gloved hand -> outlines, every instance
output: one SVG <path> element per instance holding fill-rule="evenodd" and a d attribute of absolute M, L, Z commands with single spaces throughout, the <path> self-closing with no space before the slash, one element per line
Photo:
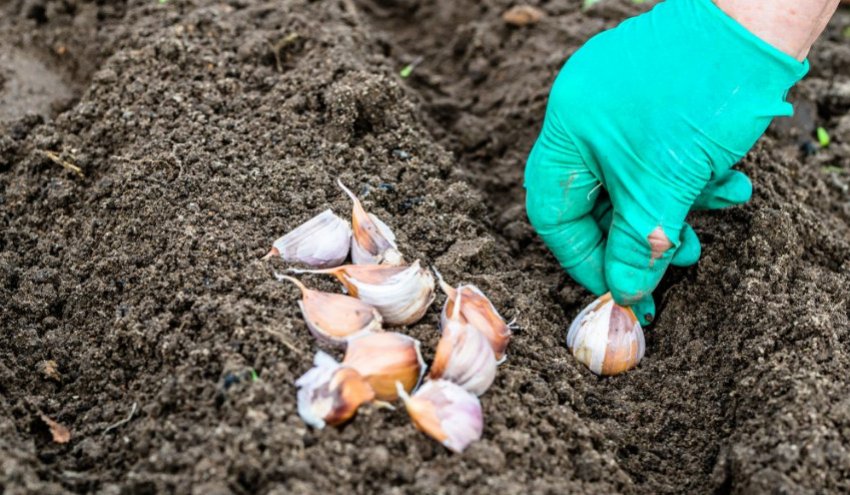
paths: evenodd
<path fill-rule="evenodd" d="M 753 187 L 746 175 L 730 169 L 755 143 L 775 116 L 792 115 L 792 106 L 784 100 L 789 88 L 807 73 L 808 63 L 799 61 L 759 39 L 708 0 L 666 0 L 651 10 L 593 38 L 569 58 L 553 85 L 542 130 L 526 165 L 527 213 L 532 224 L 569 274 L 596 295 L 610 291 L 618 304 L 633 306 L 643 325 L 654 317 L 653 291 L 670 264 L 683 266 L 695 263 L 701 254 L 697 235 L 684 221 L 691 208 L 720 208 L 748 201 Z"/>

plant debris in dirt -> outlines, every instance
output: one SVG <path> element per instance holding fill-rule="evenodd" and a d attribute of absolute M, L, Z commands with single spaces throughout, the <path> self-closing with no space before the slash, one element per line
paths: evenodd
<path fill-rule="evenodd" d="M 0 113 L 0 453 L 4 461 L 0 485 L 6 493 L 241 493 L 394 492 L 747 493 L 838 493 L 850 491 L 850 320 L 850 48 L 843 33 L 850 22 L 844 6 L 810 55 L 811 73 L 791 93 L 798 117 L 776 124 L 740 164 L 756 186 L 751 204 L 726 211 L 694 214 L 691 221 L 703 241 L 703 257 L 695 267 L 671 270 L 657 292 L 657 319 L 646 331 L 646 355 L 635 372 L 599 379 L 572 358 L 564 342 L 569 321 L 593 298 L 561 272 L 525 220 L 521 177 L 524 161 L 542 122 L 549 87 L 562 62 L 589 37 L 648 7 L 628 0 L 603 0 L 583 10 L 581 0 L 527 3 L 545 13 L 534 25 L 512 26 L 501 15 L 516 4 L 505 0 L 218 1 L 188 0 L 114 2 L 37 0 L 0 5 L 0 42 L 15 59 L 0 58 L 1 101 L 18 101 Z M 261 261 L 273 236 L 289 231 L 325 209 L 344 211 L 352 206 L 332 182 L 340 176 L 379 218 L 393 218 L 394 234 L 408 257 L 481 289 L 506 316 L 519 315 L 509 354 L 481 406 L 486 420 L 482 438 L 458 457 L 412 428 L 405 416 L 372 407 L 342 429 L 310 430 L 297 415 L 295 379 L 310 368 L 308 337 L 289 290 L 272 276 L 286 267 L 281 260 Z M 438 315 L 430 313 L 405 333 L 421 341 L 429 363 L 438 341 Z M 58 420 L 74 434 L 67 443 L 54 443 L 39 414 Z M 12 91 L 46 70 L 35 99 Z M 40 371 L 40 362 L 58 362 L 61 382 Z M 336 291 L 333 281 L 315 277 L 316 290 Z M 46 150 L 81 170 L 82 176 L 44 155 Z M 825 128 L 831 144 L 820 148 L 816 128 Z M 258 379 L 235 379 L 253 368 Z M 415 60 L 407 78 L 398 73 Z"/>

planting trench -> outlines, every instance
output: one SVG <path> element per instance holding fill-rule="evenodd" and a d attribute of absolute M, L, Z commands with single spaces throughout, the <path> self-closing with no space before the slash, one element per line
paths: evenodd
<path fill-rule="evenodd" d="M 546 17 L 533 27 L 509 28 L 500 18 L 509 1 L 130 2 L 117 11 L 91 2 L 12 2 L 5 7 L 2 39 L 29 54 L 30 36 L 41 36 L 48 48 L 76 33 L 59 63 L 45 50 L 33 56 L 71 88 L 64 102 L 3 119 L 0 164 L 0 335 L 0 453 L 5 458 L 0 485 L 13 492 L 197 493 L 388 492 L 765 493 L 850 491 L 850 423 L 848 305 L 850 238 L 850 46 L 842 33 L 850 17 L 841 11 L 811 55 L 812 72 L 793 94 L 799 117 L 774 126 L 740 165 L 755 181 L 755 199 L 746 207 L 692 216 L 705 249 L 697 267 L 671 270 L 656 294 L 659 316 L 647 332 L 647 357 L 636 372 L 600 380 L 576 364 L 564 347 L 566 325 L 591 296 L 564 275 L 528 226 L 522 207 L 522 166 L 543 117 L 548 86 L 565 58 L 591 35 L 646 7 L 611 0 L 582 13 L 578 1 L 542 2 Z M 308 368 L 315 347 L 298 315 L 295 290 L 275 281 L 271 271 L 284 266 L 259 261 L 273 238 L 328 206 L 345 213 L 350 204 L 333 182 L 339 176 L 363 196 L 368 207 L 395 228 L 406 255 L 438 267 L 449 281 L 477 283 L 520 327 L 493 387 L 482 399 L 486 421 L 484 439 L 457 457 L 414 430 L 403 413 L 368 408 L 346 427 L 313 432 L 296 417 L 294 379 Z M 421 340 L 428 360 L 437 341 L 435 311 L 407 332 Z M 41 412 L 71 428 L 68 444 L 53 444 Z M 816 125 L 829 129 L 831 147 L 817 150 L 810 142 Z M 53 150 L 83 171 L 83 178 L 45 157 Z M 409 78 L 400 78 L 398 69 L 420 57 Z M 310 277 L 307 283 L 330 290 L 332 282 Z M 56 362 L 57 376 L 44 371 L 48 361 Z"/>

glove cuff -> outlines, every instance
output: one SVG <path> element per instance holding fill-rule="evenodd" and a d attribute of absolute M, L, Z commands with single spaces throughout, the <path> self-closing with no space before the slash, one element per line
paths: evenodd
<path fill-rule="evenodd" d="M 713 20 L 712 26 L 717 30 L 716 34 L 718 40 L 726 40 L 730 43 L 735 44 L 741 55 L 743 60 L 750 60 L 750 56 L 762 62 L 759 67 L 765 69 L 765 76 L 770 78 L 770 84 L 788 89 L 805 76 L 809 70 L 809 63 L 808 58 L 801 62 L 767 42 L 753 33 L 721 9 L 711 0 L 670 0 L 691 4 Z"/>

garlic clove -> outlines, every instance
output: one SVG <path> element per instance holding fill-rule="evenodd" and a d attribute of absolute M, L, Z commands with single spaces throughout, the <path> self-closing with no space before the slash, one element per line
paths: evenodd
<path fill-rule="evenodd" d="M 297 403 L 299 416 L 308 424 L 318 429 L 322 428 L 326 425 L 339 425 L 351 418 L 362 404 L 373 400 L 376 395 L 364 378 L 355 370 L 341 365 L 324 352 L 318 351 L 314 358 L 314 368 L 310 369 L 295 382 L 298 388 Z"/>
<path fill-rule="evenodd" d="M 435 282 L 433 277 L 429 271 L 421 268 L 419 259 L 407 267 L 379 265 L 346 265 L 326 270 L 290 270 L 296 273 L 317 273 L 334 275 L 345 287 L 348 293 L 373 306 L 380 312 L 386 325 L 398 326 L 409 325 L 421 319 L 434 299 Z"/>
<path fill-rule="evenodd" d="M 320 268 L 338 266 L 344 262 L 348 255 L 352 241 L 351 229 L 346 221 L 342 220 L 329 209 L 327 209 L 275 241 L 271 250 L 263 259 L 267 259 L 277 255 L 288 262 L 299 263 Z"/>
<path fill-rule="evenodd" d="M 375 216 L 366 212 L 359 199 L 338 179 L 338 184 L 350 198 L 353 202 L 352 217 L 353 234 L 351 246 L 352 250 L 352 260 L 354 264 L 380 264 L 399 265 L 403 263 L 403 258 L 399 251 L 395 242 L 395 236 L 389 227 Z"/>
<path fill-rule="evenodd" d="M 323 292 L 306 288 L 300 281 L 292 277 L 281 275 L 277 275 L 280 280 L 286 280 L 295 284 L 302 291 L 302 298 L 299 302 L 299 306 L 306 324 L 311 333 L 319 340 L 334 345 L 344 345 L 349 340 L 369 333 L 382 331 L 382 318 L 377 309 L 362 300 L 344 295 Z"/>
<path fill-rule="evenodd" d="M 636 367 L 645 354 L 645 342 L 643 330 L 631 308 L 617 305 L 609 293 L 597 299 L 580 312 L 569 328 L 567 339 L 567 345 L 577 360 L 586 366 L 595 374 L 608 376 L 622 373 Z"/>
<path fill-rule="evenodd" d="M 306 273 L 313 274 L 324 274 L 333 275 L 343 286 L 345 291 L 351 295 L 357 297 L 357 288 L 359 284 L 382 285 L 397 275 L 407 270 L 410 267 L 404 266 L 378 265 L 363 265 L 349 264 L 331 268 L 315 270 L 291 269 L 288 272 L 300 274 Z"/>
<path fill-rule="evenodd" d="M 473 326 L 462 320 L 459 313 L 463 303 L 463 292 L 459 291 L 457 303 L 442 330 L 442 335 L 437 347 L 434 360 L 429 375 L 430 380 L 442 379 L 452 381 L 472 393 L 482 395 L 494 381 L 497 367 L 497 363 L 493 349 L 486 337 Z"/>
<path fill-rule="evenodd" d="M 370 384 L 378 400 L 393 401 L 398 398 L 396 383 L 401 383 L 405 391 L 410 392 L 418 385 L 425 372 L 426 367 L 420 351 L 420 342 L 412 337 L 394 332 L 384 332 L 364 335 L 349 342 L 346 350 L 345 357 L 342 364 L 355 370 Z"/>
<path fill-rule="evenodd" d="M 399 383 L 398 395 L 402 397 L 407 411 L 417 429 L 432 437 L 454 452 L 461 453 L 469 444 L 480 439 L 483 432 L 483 415 L 480 403 L 477 397 L 456 384 L 445 380 L 427 381 L 410 397 Z"/>
<path fill-rule="evenodd" d="M 492 347 L 499 364 L 506 359 L 506 350 L 512 334 L 511 324 L 505 322 L 489 299 L 475 286 L 470 284 L 458 286 L 457 290 L 446 283 L 439 272 L 434 268 L 441 288 L 447 296 L 441 315 L 441 326 L 446 327 L 448 320 L 448 315 L 452 314 L 459 294 L 463 292 L 463 303 L 460 308 L 460 317 L 486 336 Z"/>

